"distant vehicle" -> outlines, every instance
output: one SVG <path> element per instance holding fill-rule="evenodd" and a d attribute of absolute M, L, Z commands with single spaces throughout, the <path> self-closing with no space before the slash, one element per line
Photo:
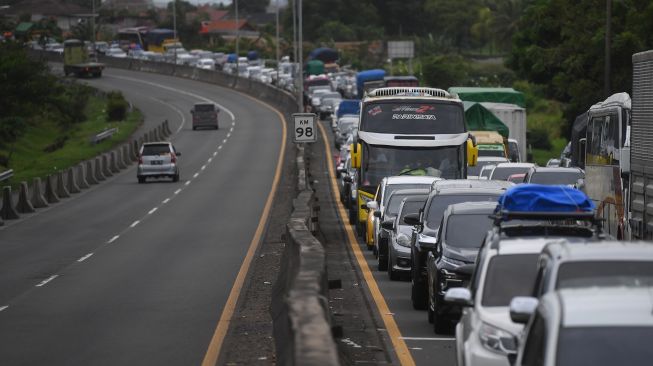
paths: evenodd
<path fill-rule="evenodd" d="M 342 98 L 339 92 L 329 92 L 331 93 L 326 93 L 320 96 L 320 104 L 317 108 L 317 111 L 321 120 L 325 119 L 329 116 L 334 112 L 334 104 L 335 102 L 339 103 Z"/>
<path fill-rule="evenodd" d="M 529 169 L 536 165 L 532 163 L 501 163 L 496 165 L 489 177 L 490 180 L 507 180 L 511 175 L 516 174 L 523 173 L 527 173 Z"/>
<path fill-rule="evenodd" d="M 182 65 L 194 67 L 197 63 L 199 60 L 197 56 L 194 56 L 187 53 L 183 54 L 178 54 L 176 58 L 176 64 L 178 65 Z"/>
<path fill-rule="evenodd" d="M 585 180 L 585 175 L 583 170 L 579 168 L 546 167 L 532 167 L 526 174 L 524 181 L 526 183 L 532 183 L 550 185 L 561 185 L 559 184 L 574 186 L 581 180 Z"/>
<path fill-rule="evenodd" d="M 110 48 L 105 51 L 105 56 L 109 57 L 120 58 L 125 58 L 128 56 L 127 55 L 122 49 L 118 48 Z"/>
<path fill-rule="evenodd" d="M 384 77 L 384 87 L 419 87 L 419 80 L 414 76 L 388 76 Z"/>
<path fill-rule="evenodd" d="M 487 156 L 483 157 L 479 156 L 477 162 L 476 166 L 468 166 L 467 173 L 468 171 L 468 179 L 478 178 L 482 169 L 486 166 L 493 166 L 500 163 L 506 163 L 510 161 L 504 157 L 489 157 Z"/>
<path fill-rule="evenodd" d="M 195 130 L 202 127 L 209 127 L 217 130 L 219 128 L 218 121 L 218 115 L 219 111 L 213 103 L 195 103 L 193 107 L 190 112 L 192 116 L 192 129 Z"/>
<path fill-rule="evenodd" d="M 546 366 L 591 365 L 595 366 L 614 365 L 647 365 L 653 357 L 653 349 L 650 345 L 650 340 L 653 336 L 653 323 L 651 319 L 651 310 L 653 306 L 653 287 L 628 288 L 624 287 L 592 287 L 588 288 L 565 289 L 547 294 L 538 302 L 511 304 L 511 320 L 523 323 L 529 322 L 520 341 L 516 365 L 542 365 Z"/>
<path fill-rule="evenodd" d="M 335 133 L 334 143 L 336 148 L 340 148 L 340 147 L 345 141 L 353 129 L 358 129 L 358 123 L 359 119 L 358 116 L 350 115 L 345 115 L 337 121 L 337 125 Z"/>
<path fill-rule="evenodd" d="M 88 76 L 93 77 L 100 77 L 105 66 L 104 64 L 90 61 L 89 57 L 83 42 L 73 39 L 64 41 L 64 74 L 67 76 L 73 74 L 78 77 Z"/>
<path fill-rule="evenodd" d="M 492 172 L 496 166 L 496 164 L 489 164 L 483 166 L 480 171 L 478 177 L 479 180 L 488 180 Z"/>
<path fill-rule="evenodd" d="M 407 215 L 416 214 L 424 207 L 428 195 L 413 195 L 403 199 L 399 207 L 398 212 L 394 220 L 386 220 L 381 223 L 382 228 L 389 231 L 388 246 L 388 256 L 387 270 L 390 281 L 399 280 L 402 274 L 410 275 L 411 263 L 410 240 L 412 226 L 405 223 L 404 219 Z"/>
<path fill-rule="evenodd" d="M 479 151 L 479 157 L 503 157 L 507 158 L 507 153 L 506 148 L 503 137 L 497 132 L 493 131 L 469 131 L 476 139 Z"/>
<path fill-rule="evenodd" d="M 375 69 L 371 70 L 365 70 L 357 73 L 356 77 L 356 81 L 358 96 L 358 98 L 363 98 L 366 92 L 370 91 L 374 89 L 381 88 L 385 86 L 385 82 L 384 78 L 386 74 L 385 70 L 379 69 Z"/>
<path fill-rule="evenodd" d="M 215 70 L 215 63 L 214 59 L 210 58 L 203 58 L 197 61 L 196 67 L 207 70 Z"/>
<path fill-rule="evenodd" d="M 145 183 L 147 178 L 171 177 L 173 182 L 178 182 L 180 177 L 179 168 L 177 162 L 177 157 L 181 156 L 181 153 L 177 151 L 170 142 L 153 142 L 143 144 L 139 152 L 139 158 L 137 172 L 137 178 L 139 183 Z"/>

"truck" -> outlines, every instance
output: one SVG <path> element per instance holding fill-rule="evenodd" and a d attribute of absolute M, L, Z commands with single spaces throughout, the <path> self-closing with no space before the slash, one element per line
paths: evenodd
<path fill-rule="evenodd" d="M 357 73 L 356 78 L 356 82 L 357 88 L 358 98 L 362 99 L 364 97 L 365 93 L 373 89 L 380 88 L 385 86 L 385 79 L 386 74 L 385 70 L 379 69 L 373 69 L 371 70 L 365 70 Z"/>
<path fill-rule="evenodd" d="M 86 47 L 82 41 L 75 39 L 71 39 L 64 41 L 64 75 L 74 74 L 77 77 L 82 77 L 86 76 L 93 77 L 100 77 L 105 66 L 104 64 L 96 62 L 90 60 L 88 54 Z"/>
<path fill-rule="evenodd" d="M 466 102 L 478 102 L 485 108 L 490 111 L 509 128 L 509 145 L 512 147 L 516 140 L 519 152 L 519 161 L 527 161 L 527 142 L 526 138 L 527 128 L 527 118 L 525 106 L 525 100 L 522 93 L 511 88 L 460 87 L 452 87 L 447 90 L 456 95 L 462 100 Z"/>
<path fill-rule="evenodd" d="M 630 151 L 629 157 L 620 161 L 624 174 L 629 173 L 630 194 L 628 199 L 630 212 L 629 219 L 630 234 L 633 239 L 640 239 L 649 240 L 653 239 L 653 119 L 653 50 L 634 54 L 632 58 L 633 66 L 632 113 L 631 126 L 629 140 L 624 144 Z"/>

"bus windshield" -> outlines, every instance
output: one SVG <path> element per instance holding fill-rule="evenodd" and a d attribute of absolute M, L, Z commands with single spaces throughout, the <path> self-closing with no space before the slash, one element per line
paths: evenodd
<path fill-rule="evenodd" d="M 455 134 L 464 133 L 465 129 L 462 106 L 449 103 L 438 103 L 423 101 L 401 103 L 396 101 L 366 104 L 362 114 L 361 131 L 377 133 L 430 135 L 441 134 Z"/>
<path fill-rule="evenodd" d="M 424 175 L 440 177 L 447 179 L 463 179 L 463 170 L 465 166 L 463 150 L 461 146 L 431 147 L 405 147 L 387 146 L 363 144 L 361 175 L 360 179 L 362 186 L 377 186 L 384 177 L 396 175 Z"/>

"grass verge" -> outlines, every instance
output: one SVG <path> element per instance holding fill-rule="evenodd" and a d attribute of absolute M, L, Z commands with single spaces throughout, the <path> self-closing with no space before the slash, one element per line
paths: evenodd
<path fill-rule="evenodd" d="M 22 181 L 30 182 L 34 177 L 43 177 L 68 168 L 108 150 L 127 140 L 142 122 L 142 114 L 136 109 L 130 111 L 124 121 L 116 122 L 108 122 L 106 112 L 106 99 L 102 97 L 91 96 L 86 107 L 86 113 L 87 119 L 83 122 L 75 125 L 69 130 L 64 131 L 53 121 L 44 116 L 30 122 L 23 136 L 21 136 L 15 144 L 15 149 L 11 158 L 11 168 L 15 171 L 10 183 L 14 188 Z M 90 141 L 91 137 L 103 130 L 116 127 L 118 131 L 112 137 L 94 145 Z M 45 149 L 57 141 L 66 138 L 63 147 L 52 152 L 46 152 Z"/>

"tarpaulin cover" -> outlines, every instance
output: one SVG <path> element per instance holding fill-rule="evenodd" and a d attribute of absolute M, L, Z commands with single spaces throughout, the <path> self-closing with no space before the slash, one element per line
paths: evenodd
<path fill-rule="evenodd" d="M 595 208 L 594 204 L 582 191 L 563 185 L 520 184 L 508 189 L 498 200 L 497 211 L 520 212 L 592 212 Z"/>
<path fill-rule="evenodd" d="M 248 60 L 258 60 L 259 56 L 257 51 L 248 51 L 247 56 Z"/>
<path fill-rule="evenodd" d="M 354 99 L 345 99 L 347 100 L 342 100 L 338 107 L 337 114 L 336 114 L 338 118 L 346 114 L 354 114 L 358 115 L 360 112 L 360 100 Z"/>
<path fill-rule="evenodd" d="M 323 62 L 319 60 L 311 60 L 306 63 L 306 73 L 309 75 L 319 75 L 324 73 L 324 62 Z"/>
<path fill-rule="evenodd" d="M 227 62 L 232 63 L 236 63 L 238 57 L 237 56 L 235 53 L 231 53 L 233 54 L 228 54 L 227 58 Z"/>
<path fill-rule="evenodd" d="M 509 137 L 509 128 L 497 117 L 494 114 L 479 103 L 475 102 L 464 102 L 465 120 L 468 131 L 495 131 L 502 135 L 505 139 Z"/>
<path fill-rule="evenodd" d="M 522 93 L 511 88 L 499 88 L 467 87 L 452 87 L 447 90 L 451 93 L 457 94 L 461 100 L 475 102 L 487 102 L 502 103 L 515 104 L 525 109 L 525 99 Z"/>
<path fill-rule="evenodd" d="M 308 56 L 308 60 L 320 60 L 326 63 L 332 63 L 338 60 L 339 56 L 337 50 L 330 48 L 323 47 L 312 50 Z"/>

